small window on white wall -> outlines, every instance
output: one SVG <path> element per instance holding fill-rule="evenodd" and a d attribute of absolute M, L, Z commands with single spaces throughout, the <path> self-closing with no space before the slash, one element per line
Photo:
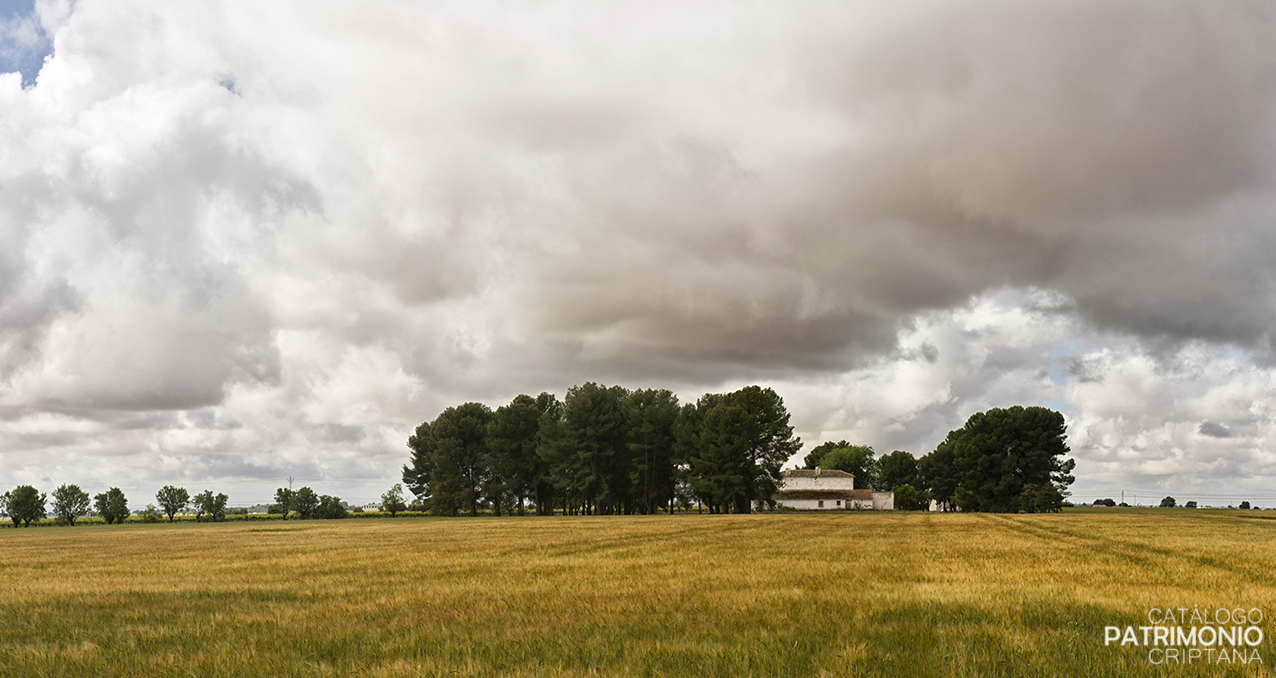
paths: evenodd
<path fill-rule="evenodd" d="M 836 502 L 836 506 L 840 508 L 842 504 L 841 500 L 837 500 Z"/>
<path fill-rule="evenodd" d="M 823 508 L 824 506 L 824 501 L 820 500 L 819 502 L 818 500 L 818 506 L 819 508 Z"/>

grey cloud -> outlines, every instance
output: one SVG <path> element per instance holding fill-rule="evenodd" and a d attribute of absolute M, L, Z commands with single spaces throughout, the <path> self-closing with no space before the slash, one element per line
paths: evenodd
<path fill-rule="evenodd" d="M 1074 358 L 1068 361 L 1067 369 L 1067 373 L 1070 378 L 1083 382 L 1098 382 L 1102 380 L 1101 366 L 1096 361 L 1079 358 Z"/>
<path fill-rule="evenodd" d="M 325 424 L 317 429 L 312 436 L 315 439 L 325 442 L 334 442 L 339 443 L 358 442 L 366 437 L 363 427 L 333 424 Z"/>
<path fill-rule="evenodd" d="M 1026 6 L 972 5 L 945 9 L 842 51 L 819 81 L 848 118 L 863 125 L 871 140 L 822 169 L 824 190 L 807 202 L 826 206 L 812 218 L 814 235 L 850 228 L 856 241 L 880 245 L 869 249 L 883 269 L 914 275 L 923 287 L 898 308 L 951 304 L 950 296 L 1008 282 L 1058 289 L 1075 298 L 1080 313 L 1101 326 L 1153 336 L 1160 334 L 1254 343 L 1271 329 L 1271 229 L 1264 217 L 1275 207 L 1272 156 L 1276 100 L 1269 85 L 1276 71 L 1269 45 L 1274 30 L 1271 9 L 1253 3 L 1189 7 L 1141 3 L 1063 3 Z M 865 237 L 882 223 L 905 223 L 928 248 L 912 256 L 888 239 Z M 871 292 L 905 289 L 881 273 L 861 283 Z M 834 202 L 833 181 L 848 186 Z"/>
<path fill-rule="evenodd" d="M 658 22 L 642 18 L 620 27 L 591 13 L 551 30 L 560 47 L 551 59 L 525 39 L 440 42 L 424 53 L 422 89 L 453 88 L 448 109 L 424 99 L 407 99 L 440 142 L 402 125 L 396 128 L 421 155 L 412 175 L 427 195 L 416 207 L 423 220 L 411 236 L 399 231 L 405 213 L 381 211 L 361 238 L 331 241 L 363 274 L 388 283 L 409 306 L 454 299 L 487 304 L 492 290 L 508 289 L 501 311 L 519 317 L 525 330 L 593 356 L 612 355 L 618 376 L 671 365 L 712 378 L 714 364 L 763 375 L 774 369 L 817 371 L 888 351 L 899 324 L 916 312 L 956 306 L 988 289 L 1012 285 L 1059 290 L 1072 300 L 1071 311 L 1101 327 L 1153 337 L 1202 338 L 1257 346 L 1271 331 L 1271 231 L 1262 217 L 1276 207 L 1272 161 L 1274 63 L 1265 46 L 1274 35 L 1271 12 L 1255 4 L 1178 7 L 1131 2 L 1091 3 L 933 5 L 902 9 L 879 30 L 850 40 L 835 28 L 855 22 L 825 7 L 796 6 L 779 29 L 746 25 L 764 38 L 725 44 L 742 65 L 769 64 L 773 80 L 713 60 L 702 6 L 687 7 L 685 28 L 669 36 L 686 65 L 659 80 L 640 75 L 621 85 L 608 74 L 641 74 L 667 57 L 665 49 L 600 52 L 591 31 L 606 25 L 615 43 L 639 45 Z M 819 120 L 838 132 L 800 145 L 792 128 Z M 472 28 L 460 13 L 446 17 L 460 32 Z M 479 76 L 458 86 L 470 62 Z M 663 102 L 679 95 L 680 116 Z"/>
<path fill-rule="evenodd" d="M 1235 434 L 1227 427 L 1219 423 L 1208 421 L 1203 421 L 1200 425 L 1198 430 L 1200 434 L 1215 438 L 1230 438 Z"/>

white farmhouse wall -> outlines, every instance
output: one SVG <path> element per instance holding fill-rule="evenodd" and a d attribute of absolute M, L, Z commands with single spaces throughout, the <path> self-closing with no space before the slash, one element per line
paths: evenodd
<path fill-rule="evenodd" d="M 783 488 L 787 490 L 854 490 L 854 477 L 830 477 L 826 476 L 816 477 L 791 476 L 784 479 Z"/>
<path fill-rule="evenodd" d="M 835 500 L 831 499 L 821 500 L 809 499 L 786 499 L 779 501 L 780 505 L 789 507 L 800 510 L 839 510 L 869 508 L 868 502 Z M 822 500 L 823 506 L 819 506 Z"/>
<path fill-rule="evenodd" d="M 801 510 L 825 511 L 834 510 L 894 510 L 894 494 L 890 492 L 873 492 L 869 490 L 854 490 L 854 476 L 838 471 L 793 470 L 783 472 L 781 486 L 773 498 L 778 504 Z"/>
<path fill-rule="evenodd" d="M 826 501 L 823 507 L 819 506 L 820 501 L 814 500 L 785 500 L 781 504 L 800 510 L 834 510 L 841 507 L 834 506 L 832 501 Z"/>

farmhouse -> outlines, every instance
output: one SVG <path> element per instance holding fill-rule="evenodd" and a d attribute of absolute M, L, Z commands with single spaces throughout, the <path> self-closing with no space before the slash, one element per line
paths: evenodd
<path fill-rule="evenodd" d="M 867 489 L 854 490 L 854 475 L 836 470 L 810 470 L 800 469 L 783 471 L 781 475 L 782 485 L 773 498 L 779 505 L 806 510 L 894 510 L 894 492 L 875 492 Z"/>

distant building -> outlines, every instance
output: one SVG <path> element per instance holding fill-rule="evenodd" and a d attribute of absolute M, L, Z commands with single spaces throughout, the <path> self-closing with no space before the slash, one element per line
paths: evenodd
<path fill-rule="evenodd" d="M 772 499 L 779 505 L 804 510 L 894 510 L 894 493 L 854 488 L 854 478 L 852 474 L 836 470 L 799 470 L 782 471 L 782 485 Z"/>

